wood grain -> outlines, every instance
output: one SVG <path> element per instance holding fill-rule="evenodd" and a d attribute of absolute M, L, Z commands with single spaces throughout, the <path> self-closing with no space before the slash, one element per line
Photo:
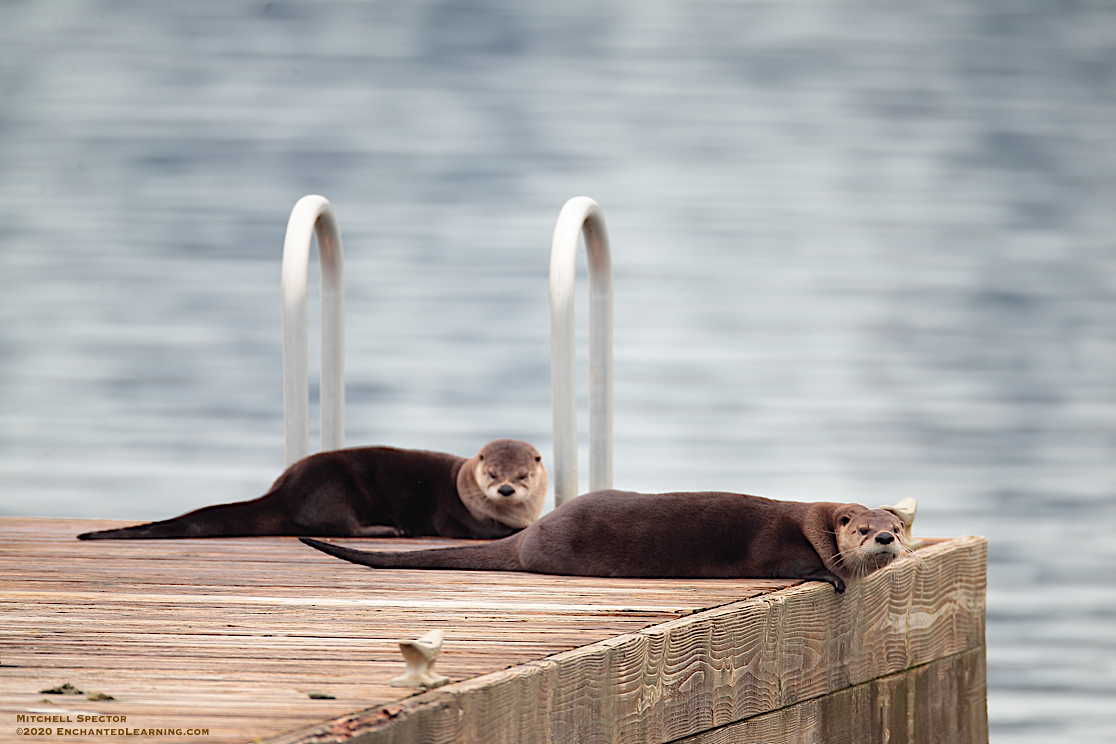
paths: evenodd
<path fill-rule="evenodd" d="M 988 740 L 985 649 L 981 647 L 778 710 L 696 735 L 675 740 L 672 744 L 937 744 L 985 744 Z"/>
<path fill-rule="evenodd" d="M 277 734 L 372 706 L 395 705 L 411 694 L 387 684 L 404 669 L 396 641 L 441 627 L 447 638 L 437 669 L 455 680 L 466 680 L 798 583 L 791 581 L 711 580 L 617 580 L 474 572 L 374 571 L 325 556 L 289 538 L 149 541 L 77 541 L 77 533 L 128 524 L 104 521 L 0 518 L 0 741 L 14 737 L 17 715 L 124 714 L 129 728 L 208 728 L 208 737 L 159 737 L 159 742 L 242 742 Z M 462 543 L 445 540 L 351 540 L 345 544 L 397 551 Z M 114 701 L 92 702 L 83 697 L 39 694 L 64 682 L 114 696 Z M 74 736 L 65 741 L 109 741 L 103 736 Z M 335 700 L 310 700 L 309 691 L 335 695 Z"/>
<path fill-rule="evenodd" d="M 759 717 L 983 648 L 985 540 L 962 538 L 939 543 L 837 595 L 827 585 L 789 581 L 719 580 L 621 580 L 471 572 L 373 571 L 316 553 L 291 538 L 106 542 L 78 542 L 75 534 L 120 523 L 0 518 L 0 727 L 0 740 L 14 733 L 15 715 L 125 714 L 129 728 L 209 729 L 208 742 L 236 742 L 271 736 L 273 741 L 665 742 Z M 457 681 L 445 688 L 412 696 L 386 683 L 403 670 L 395 639 L 416 636 L 438 627 L 448 637 L 438 669 Z M 351 540 L 348 544 L 396 551 L 457 543 L 446 540 Z M 68 681 L 86 691 L 105 691 L 117 700 L 98 702 L 37 692 Z M 198 737 L 160 736 L 159 742 L 198 741 Z M 312 690 L 330 693 L 335 700 L 310 700 Z M 67 741 L 107 741 L 104 736 L 74 736 Z"/>
<path fill-rule="evenodd" d="M 864 580 L 838 596 L 829 586 L 811 582 L 677 619 L 413 697 L 389 709 L 373 708 L 318 727 L 275 738 L 273 744 L 311 741 L 408 742 L 667 742 L 782 709 L 967 652 L 984 650 L 986 540 L 975 536 L 940 542 Z M 984 683 L 981 666 L 978 681 L 965 686 L 966 695 Z"/>

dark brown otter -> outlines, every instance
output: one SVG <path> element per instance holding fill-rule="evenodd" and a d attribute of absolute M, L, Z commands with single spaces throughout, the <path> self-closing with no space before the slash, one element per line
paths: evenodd
<path fill-rule="evenodd" d="M 902 553 L 903 525 L 895 514 L 854 504 L 782 502 L 754 496 L 718 492 L 647 494 L 609 490 L 590 493 L 567 502 L 518 534 L 485 544 L 442 549 L 387 553 L 361 551 L 303 538 L 304 543 L 342 559 L 378 568 L 452 569 L 522 571 L 548 574 L 613 577 L 678 578 L 797 578 L 829 582 L 841 593 L 848 584 L 889 563 Z"/>
<path fill-rule="evenodd" d="M 269 535 L 364 536 L 438 536 L 456 538 L 497 538 L 512 534 L 531 524 L 541 512 L 549 480 L 539 454 L 528 442 L 502 438 L 489 443 L 470 460 L 449 454 L 384 447 L 355 448 L 319 453 L 296 462 L 277 479 L 268 493 L 256 500 L 205 507 L 175 518 L 131 527 L 81 534 L 78 539 L 231 537 Z"/>

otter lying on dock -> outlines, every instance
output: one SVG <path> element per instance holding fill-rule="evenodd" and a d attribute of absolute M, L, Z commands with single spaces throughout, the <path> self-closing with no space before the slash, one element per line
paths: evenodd
<path fill-rule="evenodd" d="M 481 545 L 391 553 L 362 551 L 304 538 L 303 543 L 344 560 L 377 568 L 496 570 L 584 576 L 660 578 L 797 578 L 829 582 L 841 593 L 847 585 L 890 563 L 904 552 L 903 522 L 893 513 L 853 504 L 784 502 L 748 495 L 718 492 L 647 494 L 610 490 L 586 494 L 565 503 L 518 534 Z"/>
<path fill-rule="evenodd" d="M 254 500 L 205 507 L 172 519 L 137 526 L 80 534 L 79 539 L 179 538 L 302 535 L 349 537 L 436 536 L 455 538 L 500 538 L 531 525 L 541 512 L 549 481 L 538 451 L 528 443 L 511 439 L 492 440 L 472 459 L 441 453 L 385 447 L 353 448 L 315 454 L 293 464 L 275 482 L 268 493 Z"/>

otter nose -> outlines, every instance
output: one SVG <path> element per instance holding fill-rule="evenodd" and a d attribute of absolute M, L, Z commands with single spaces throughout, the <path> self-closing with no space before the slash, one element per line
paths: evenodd
<path fill-rule="evenodd" d="M 515 493 L 515 489 L 511 486 L 506 484 L 497 489 L 498 493 L 506 497 L 510 496 Z"/>
<path fill-rule="evenodd" d="M 881 532 L 876 535 L 875 540 L 878 544 L 887 545 L 892 543 L 895 538 L 893 534 L 889 532 Z"/>

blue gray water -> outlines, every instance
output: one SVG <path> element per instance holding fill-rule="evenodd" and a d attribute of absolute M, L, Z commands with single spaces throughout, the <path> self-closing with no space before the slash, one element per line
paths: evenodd
<path fill-rule="evenodd" d="M 125 2 L 4 2 L 0 20 L 0 515 L 154 518 L 261 493 L 283 467 L 279 261 L 287 213 L 301 195 L 320 192 L 332 201 L 343 232 L 347 274 L 348 444 L 382 443 L 471 454 L 492 436 L 526 437 L 550 457 L 547 272 L 550 237 L 561 203 L 578 194 L 596 198 L 608 219 L 615 271 L 615 485 L 638 490 L 730 489 L 792 499 L 854 500 L 876 505 L 915 495 L 921 503 L 916 533 L 989 537 L 988 649 L 991 740 L 1003 743 L 1113 741 L 1116 720 L 1116 9 L 1091 2 L 677 2 L 129 3 Z"/>

